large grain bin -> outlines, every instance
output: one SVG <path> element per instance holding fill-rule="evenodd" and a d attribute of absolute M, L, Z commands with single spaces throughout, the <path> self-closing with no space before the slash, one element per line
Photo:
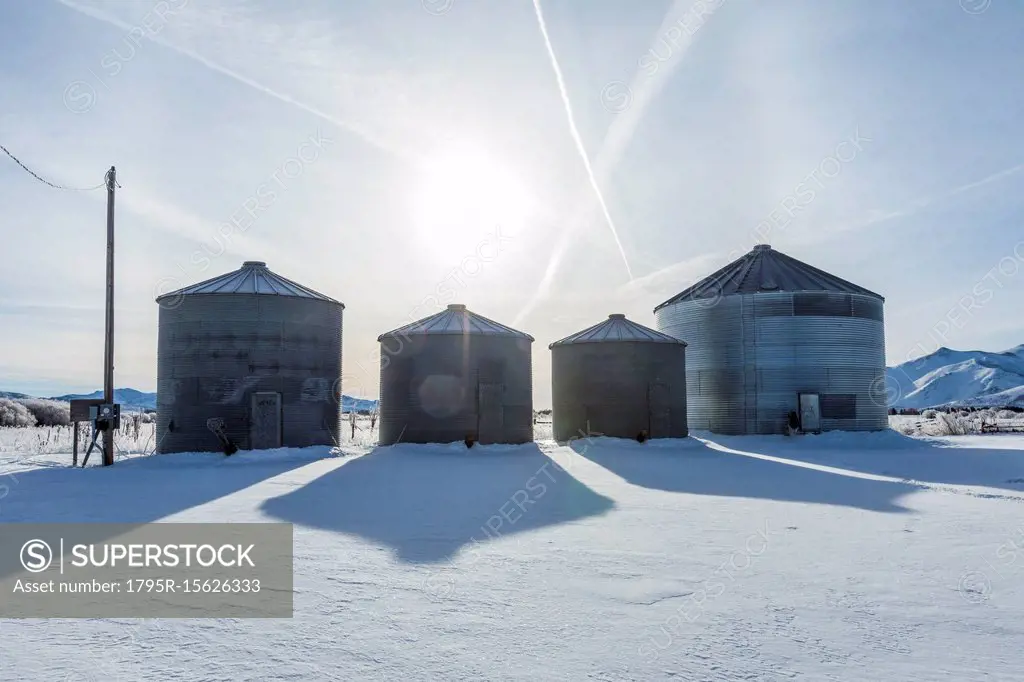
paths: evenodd
<path fill-rule="evenodd" d="M 269 271 L 264 262 L 246 261 L 239 270 L 159 297 L 157 451 L 166 452 L 222 450 L 223 444 L 216 433 L 218 425 L 235 446 L 246 449 L 336 444 L 339 432 L 340 410 L 336 393 L 340 392 L 343 304 Z"/>
<path fill-rule="evenodd" d="M 888 427 L 885 391 L 884 297 L 765 246 L 760 246 L 655 308 L 658 330 L 687 341 L 688 416 L 690 428 L 726 434 L 785 433 L 788 413 L 796 411 L 805 431 L 842 430 L 881 430 Z"/>
<path fill-rule="evenodd" d="M 482 443 L 522 443 L 531 441 L 533 420 L 531 352 L 533 337 L 468 311 L 463 305 L 453 304 L 442 312 L 381 335 L 380 444 L 385 445 L 401 442 L 422 443 L 447 443 L 469 439 Z"/>
<path fill-rule="evenodd" d="M 560 441 L 598 435 L 625 438 L 683 438 L 687 436 L 685 342 L 628 320 L 621 314 L 613 314 L 603 322 L 551 344 L 552 360 L 553 430 L 555 439 Z"/>

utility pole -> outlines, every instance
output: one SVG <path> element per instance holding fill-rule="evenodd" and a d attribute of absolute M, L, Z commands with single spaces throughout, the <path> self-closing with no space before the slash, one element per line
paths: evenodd
<path fill-rule="evenodd" d="M 104 371 L 104 403 L 110 405 L 114 403 L 113 367 L 114 361 L 114 209 L 116 178 L 115 166 L 111 166 L 106 175 L 107 203 L 107 240 L 106 263 L 106 315 Z M 104 433 L 103 444 L 103 466 L 109 466 L 114 464 L 114 422 L 110 420 Z"/>

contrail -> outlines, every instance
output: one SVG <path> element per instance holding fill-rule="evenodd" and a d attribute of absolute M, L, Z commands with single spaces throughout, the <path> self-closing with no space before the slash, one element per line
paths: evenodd
<path fill-rule="evenodd" d="M 1024 170 L 1024 164 L 1020 164 L 995 173 L 973 182 L 949 190 L 941 194 L 922 197 L 910 202 L 903 207 L 895 210 L 873 212 L 867 219 L 843 224 L 829 230 L 817 232 L 821 241 L 827 240 L 838 233 L 867 227 L 897 218 L 901 218 L 914 215 L 938 202 L 968 191 L 996 182 Z"/>
<path fill-rule="evenodd" d="M 994 182 L 1003 178 L 1014 174 L 1024 169 L 1024 164 L 1020 164 L 996 173 L 974 182 L 964 185 L 953 190 L 949 194 L 950 196 Z"/>
<path fill-rule="evenodd" d="M 208 68 L 238 81 L 278 100 L 295 106 L 304 111 L 316 116 L 358 136 L 365 141 L 383 150 L 405 159 L 410 160 L 407 153 L 381 141 L 371 134 L 349 122 L 344 121 L 328 113 L 299 101 L 286 94 L 281 93 L 221 65 L 191 50 L 172 43 L 151 32 L 145 32 L 146 38 L 153 42 L 199 62 Z M 60 4 L 85 15 L 112 25 L 126 31 L 142 30 L 139 26 L 135 26 L 99 10 L 78 4 L 70 0 L 57 0 Z"/>
<path fill-rule="evenodd" d="M 638 72 L 627 90 L 633 97 L 631 105 L 625 110 L 619 113 L 611 124 L 595 160 L 595 175 L 603 177 L 614 167 L 631 140 L 646 110 L 667 83 L 693 43 L 693 34 L 688 30 L 666 60 L 652 74 L 645 76 Z M 579 227 L 587 207 L 580 205 L 553 250 L 544 276 L 530 300 L 519 313 L 513 324 L 517 324 L 526 318 L 547 294 L 556 273 L 571 243 L 572 236 Z M 676 0 L 663 19 L 652 45 L 652 51 L 659 40 L 665 40 L 671 28 L 679 23 L 678 16 L 692 15 L 697 6 L 695 0 Z"/>
<path fill-rule="evenodd" d="M 547 29 L 540 4 L 540 0 L 532 0 L 539 26 L 552 66 L 566 113 L 570 132 L 584 165 L 591 186 L 622 258 L 630 280 L 633 278 L 629 262 L 619 238 L 615 225 L 606 204 L 591 165 L 581 137 L 576 126 L 572 109 L 566 86 Z"/>

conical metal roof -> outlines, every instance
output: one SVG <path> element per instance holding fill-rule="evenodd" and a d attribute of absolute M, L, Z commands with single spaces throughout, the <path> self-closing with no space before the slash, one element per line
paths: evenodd
<path fill-rule="evenodd" d="M 656 307 L 655 311 L 672 303 L 687 300 L 717 298 L 737 294 L 751 294 L 763 292 L 832 292 L 868 295 L 884 301 L 882 296 L 775 250 L 766 244 L 759 244 L 746 254 Z"/>
<path fill-rule="evenodd" d="M 624 314 L 611 314 L 607 320 L 550 344 L 549 348 L 566 345 L 582 343 L 634 342 L 667 343 L 687 345 L 684 341 L 626 319 Z"/>
<path fill-rule="evenodd" d="M 156 301 L 179 298 L 185 296 L 215 294 L 251 294 L 283 296 L 321 300 L 344 305 L 333 299 L 281 276 L 268 269 L 264 261 L 245 261 L 238 270 L 159 296 Z"/>
<path fill-rule="evenodd" d="M 535 340 L 532 336 L 511 328 L 467 310 L 464 304 L 451 304 L 444 311 L 383 334 L 378 337 L 378 342 L 389 337 L 414 335 L 441 334 L 463 335 L 467 334 L 495 336 L 505 336 Z"/>

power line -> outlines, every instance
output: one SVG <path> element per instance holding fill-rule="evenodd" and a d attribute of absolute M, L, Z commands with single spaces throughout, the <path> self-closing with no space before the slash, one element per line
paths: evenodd
<path fill-rule="evenodd" d="M 39 181 L 48 186 L 56 189 L 70 191 L 91 191 L 107 187 L 106 181 L 93 187 L 80 188 L 63 186 L 49 181 L 45 179 L 33 171 L 23 163 L 6 148 L 0 144 L 0 149 L 25 171 Z"/>

